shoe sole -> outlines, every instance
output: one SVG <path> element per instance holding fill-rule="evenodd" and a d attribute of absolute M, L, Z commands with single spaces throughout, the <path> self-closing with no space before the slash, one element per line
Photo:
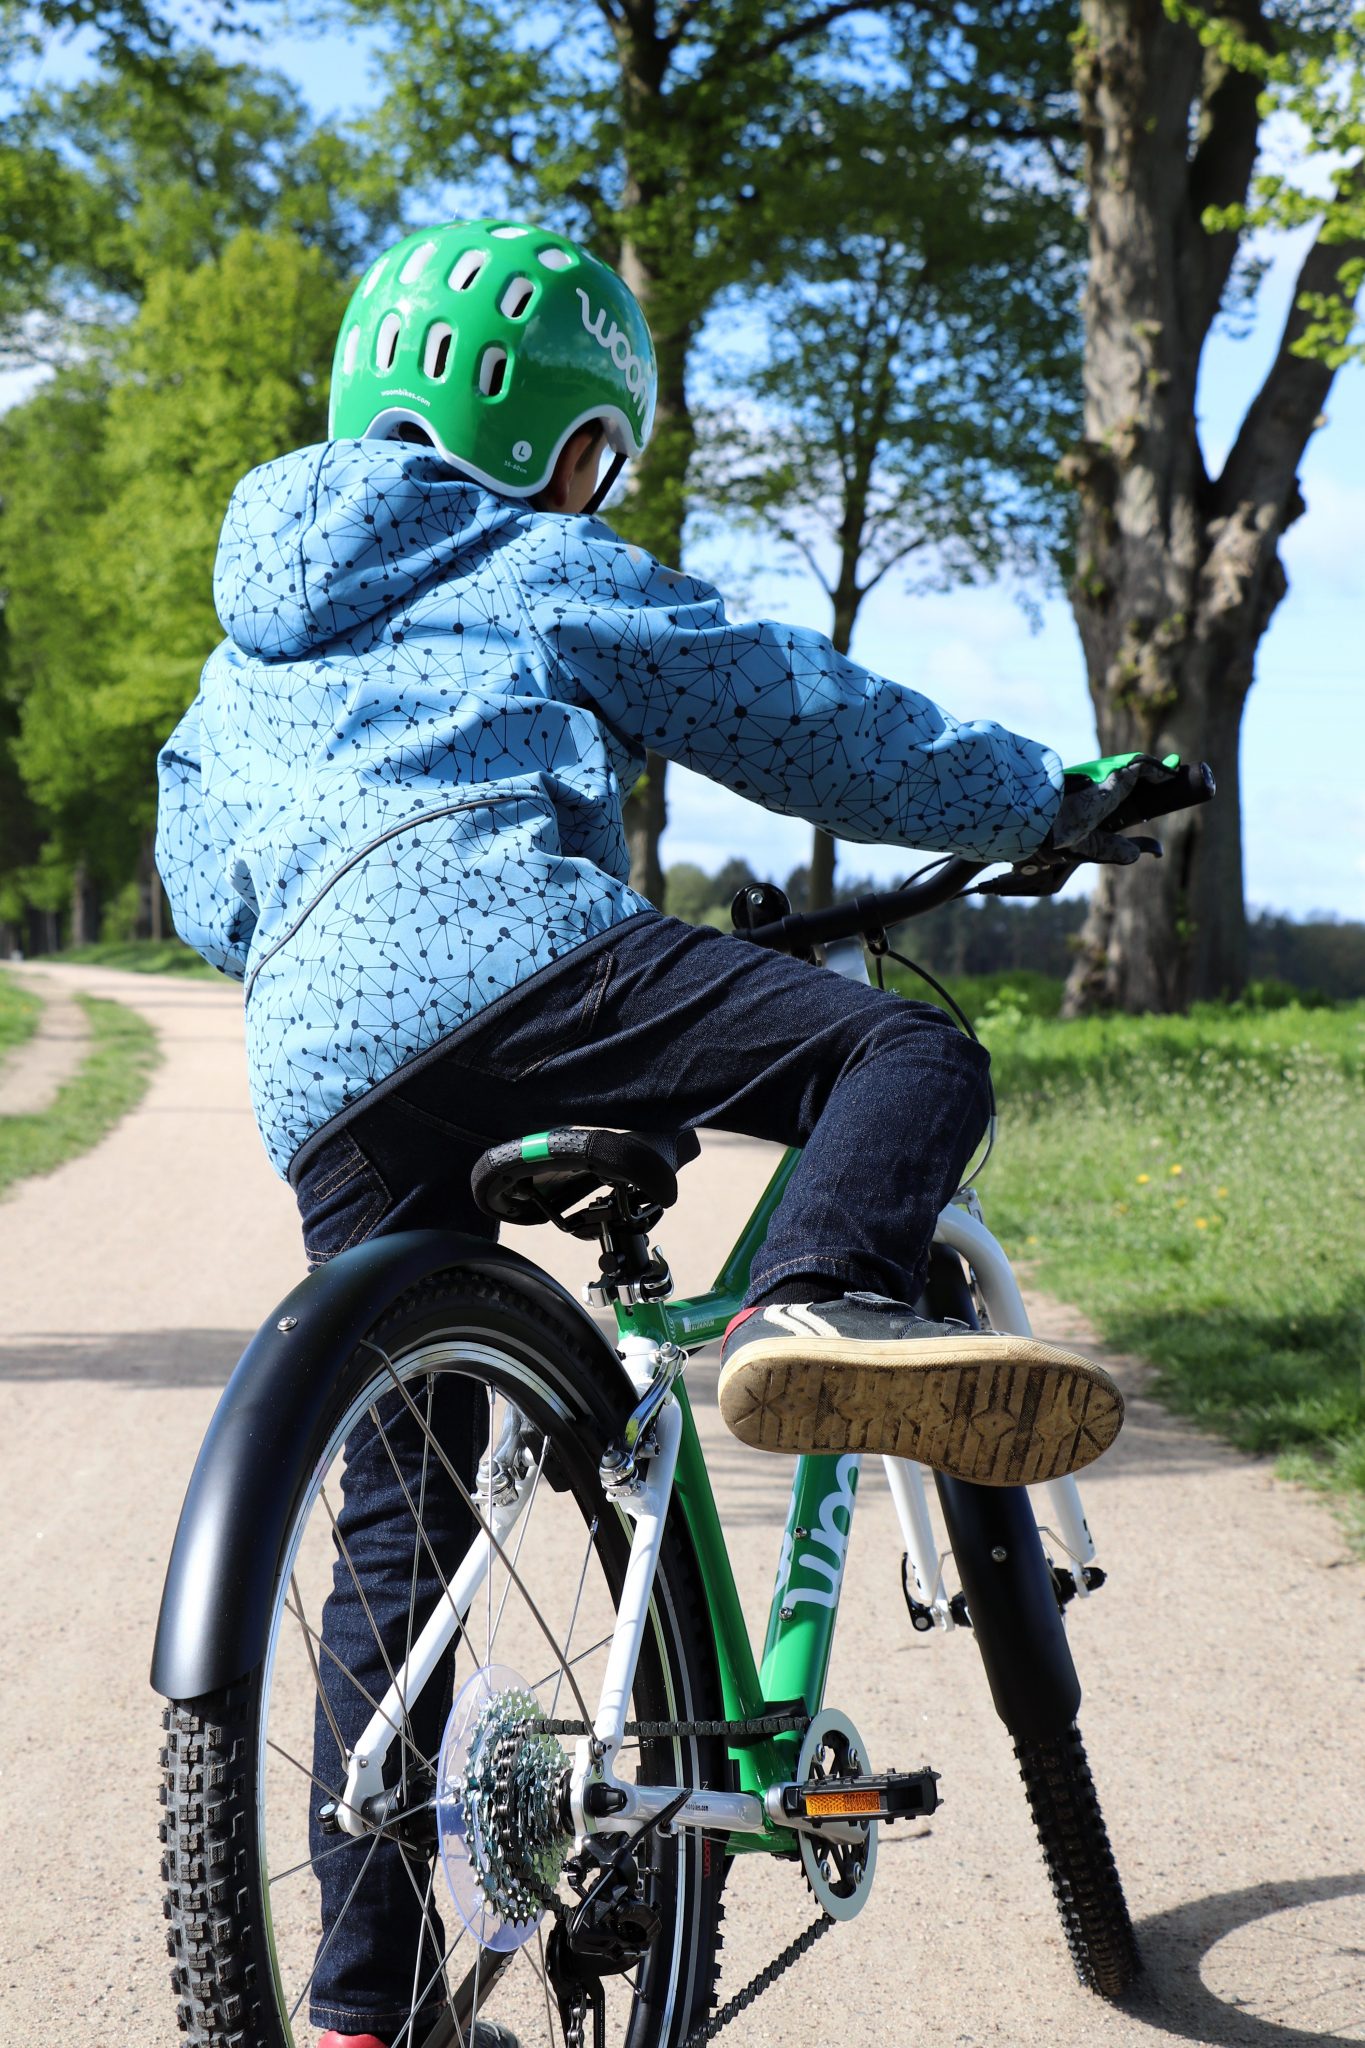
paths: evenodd
<path fill-rule="evenodd" d="M 1123 1423 L 1123 1398 L 1107 1373 L 1072 1353 L 1007 1333 L 867 1343 L 841 1339 L 754 1338 L 720 1371 L 719 1406 L 727 1428 L 750 1448 L 786 1454 L 868 1452 L 912 1460 L 975 1483 L 1000 1486 L 1037 1484 L 1081 1470 L 1109 1448 Z"/>

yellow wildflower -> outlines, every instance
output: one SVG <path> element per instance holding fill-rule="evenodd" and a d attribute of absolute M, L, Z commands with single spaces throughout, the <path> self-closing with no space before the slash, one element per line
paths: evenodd
<path fill-rule="evenodd" d="M 1195 1219 L 1195 1226 L 1197 1229 L 1204 1230 L 1208 1228 L 1208 1220 L 1202 1216 Z"/>
<path fill-rule="evenodd" d="M 1151 1176 L 1146 1173 L 1141 1173 L 1136 1177 L 1138 1185 L 1144 1185 L 1149 1184 Z"/>
<path fill-rule="evenodd" d="M 1170 1176 L 1180 1176 L 1183 1172 L 1183 1166 L 1177 1163 L 1172 1165 L 1169 1169 Z"/>
<path fill-rule="evenodd" d="M 1228 1193 L 1227 1186 L 1220 1186 L 1215 1190 L 1216 1196 L 1220 1199 L 1226 1198 Z"/>
<path fill-rule="evenodd" d="M 1175 1208 L 1180 1209 L 1187 1205 L 1187 1198 L 1183 1196 L 1177 1197 L 1174 1204 Z"/>

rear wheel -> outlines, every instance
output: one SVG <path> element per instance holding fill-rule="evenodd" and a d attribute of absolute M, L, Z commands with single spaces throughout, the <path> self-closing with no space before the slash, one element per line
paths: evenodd
<path fill-rule="evenodd" d="M 622 1420 L 620 1389 L 603 1387 L 602 1360 L 567 1313 L 559 1322 L 507 1280 L 455 1272 L 415 1289 L 387 1311 L 346 1367 L 308 1466 L 293 1476 L 298 1505 L 279 1566 L 266 1656 L 258 1668 L 219 1693 L 169 1705 L 164 1765 L 166 1911 L 181 2029 L 202 2048 L 310 2048 L 320 2030 L 373 2031 L 399 2048 L 433 2048 L 500 2024 L 526 2048 L 562 2048 L 562 2026 L 546 1959 L 555 1895 L 573 1903 L 561 1866 L 566 1843 L 552 1818 L 553 1751 L 537 1785 L 532 1750 L 518 1747 L 518 1713 L 591 1721 L 630 1547 L 630 1527 L 599 1487 L 598 1460 Z M 683 1829 L 648 1846 L 644 1884 L 660 1928 L 640 1962 L 604 1982 L 608 2042 L 631 2048 L 675 2048 L 710 2008 L 723 1862 L 718 1846 Z M 675 1723 L 723 1717 L 702 1591 L 689 1543 L 675 1523 L 666 1539 L 630 1710 L 632 1720 Z M 724 1750 L 713 1738 L 673 1735 L 627 1744 L 617 1768 L 645 1783 L 724 1784 Z M 452 1706 L 492 1696 L 492 1718 L 473 1723 L 488 1830 L 446 1828 L 437 1775 L 443 1738 L 452 1727 L 466 1768 L 470 1725 Z M 350 1759 L 380 1712 L 389 1753 L 359 1837 L 337 1829 Z M 394 1692 L 395 1678 L 432 1613 L 458 1599 L 464 1622 L 420 1691 Z M 468 1593 L 469 1559 L 488 1560 L 481 1517 L 502 1529 L 501 1550 Z M 544 1839 L 523 1855 L 526 1815 L 540 1813 Z"/>

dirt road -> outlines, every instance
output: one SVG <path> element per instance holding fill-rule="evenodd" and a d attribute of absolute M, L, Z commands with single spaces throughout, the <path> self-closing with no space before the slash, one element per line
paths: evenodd
<path fill-rule="evenodd" d="M 1365 2040 L 1365 1581 L 1323 1508 L 1274 1482 L 1268 1471 L 1175 1423 L 1137 1393 L 1124 1436 L 1085 1489 L 1110 1584 L 1071 1623 L 1086 1699 L 1081 1719 L 1149 1965 L 1143 1992 L 1122 2010 L 1103 2007 L 1073 1984 L 1012 1765 L 969 1635 L 912 1637 L 900 1598 L 895 1520 L 878 1476 L 861 1495 L 829 1698 L 855 1715 L 879 1764 L 943 1772 L 944 1807 L 927 1828 L 885 1836 L 874 1894 L 862 1917 L 830 1938 L 724 2037 L 753 2048 L 811 2048 L 832 2038 L 884 2048 L 1035 2044 L 1040 2048 L 1154 2048 L 1162 2041 L 1283 2048 Z M 157 1707 L 145 1679 L 163 1568 L 186 1478 L 218 1391 L 250 1332 L 298 1277 L 301 1262 L 292 1199 L 269 1171 L 247 1110 L 235 992 L 210 984 L 59 968 L 53 978 L 129 1002 L 160 1032 L 165 1058 L 142 1108 L 92 1153 L 0 1204 L 0 1372 L 6 1565 L 0 1607 L 8 1653 L 0 1680 L 0 2042 L 29 2048 L 170 2048 L 177 2037 L 167 1985 L 156 1864 Z M 704 1359 L 692 1370 L 742 1585 L 764 1607 L 785 1509 L 786 1464 L 742 1451 L 718 1428 Z M 762 1147 L 712 1140 L 661 1235 L 682 1284 L 704 1284 L 768 1168 Z M 799 1879 L 743 1859 L 730 1894 L 725 1990 L 765 1963 L 811 1916 Z M 576 1281 L 569 1241 L 522 1233 L 518 1243 Z M 1067 1312 L 1039 1305 L 1041 1332 L 1085 1336 Z"/>

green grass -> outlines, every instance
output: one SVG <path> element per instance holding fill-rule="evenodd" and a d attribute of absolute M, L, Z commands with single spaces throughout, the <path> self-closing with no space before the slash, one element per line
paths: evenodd
<path fill-rule="evenodd" d="M 1365 1004 L 1307 1010 L 1292 1006 L 1259 1013 L 1204 1005 L 1185 1018 L 1120 1018 L 1063 1024 L 998 998 L 979 1018 L 993 1056 L 1001 1116 L 1000 1144 L 984 1183 L 992 1226 L 1043 1287 L 1084 1309 L 1114 1346 L 1144 1356 L 1158 1368 L 1157 1390 L 1172 1406 L 1251 1451 L 1278 1453 L 1291 1476 L 1339 1492 L 1365 1543 L 1365 1280 L 1359 1250 L 1365 1234 Z"/>
<path fill-rule="evenodd" d="M 8 1054 L 24 1043 L 34 1033 L 41 1011 L 41 1004 L 38 997 L 11 975 L 0 971 L 0 1065 Z"/>
<path fill-rule="evenodd" d="M 92 1146 L 141 1099 L 158 1059 L 155 1032 L 141 1017 L 116 1003 L 80 996 L 91 1027 L 91 1046 L 80 1069 L 59 1091 L 51 1109 L 39 1115 L 0 1116 L 0 1193 L 29 1176 L 48 1172 Z M 12 986 L 7 977 L 0 975 L 0 1004 Z"/>
<path fill-rule="evenodd" d="M 226 978 L 203 960 L 200 955 L 176 938 L 164 940 L 136 940 L 105 942 L 68 950 L 48 957 L 59 964 L 84 964 L 144 973 L 172 973 L 221 982 Z"/>

